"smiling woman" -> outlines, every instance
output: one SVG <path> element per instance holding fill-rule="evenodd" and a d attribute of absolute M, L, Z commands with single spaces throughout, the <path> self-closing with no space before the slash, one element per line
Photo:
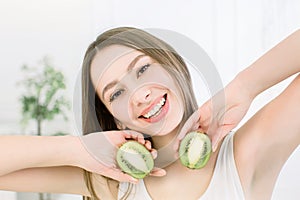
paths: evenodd
<path fill-rule="evenodd" d="M 170 109 L 181 108 L 181 99 L 189 103 L 183 105 L 185 110 L 190 112 L 184 114 L 185 120 L 189 114 L 195 110 L 197 106 L 196 101 L 192 92 L 186 93 L 182 91 L 188 91 L 191 87 L 191 83 L 185 81 L 190 78 L 188 70 L 181 57 L 169 45 L 145 32 L 137 29 L 123 28 L 110 31 L 100 37 L 91 45 L 86 54 L 83 70 L 83 84 L 84 92 L 89 92 L 89 94 L 83 95 L 83 102 L 93 102 L 93 98 L 100 96 L 102 101 L 98 100 L 94 102 L 99 102 L 99 106 L 103 108 L 103 112 L 107 114 L 106 109 L 111 113 L 123 114 L 123 120 L 132 122 L 132 125 L 128 124 L 129 129 L 135 122 L 130 117 L 142 122 L 146 120 L 141 120 L 141 116 L 145 114 L 144 118 L 149 118 L 150 112 L 153 116 L 158 111 L 156 105 L 160 102 L 169 99 L 179 104 Z M 130 110 L 127 105 L 134 104 L 138 104 L 141 97 L 144 101 L 148 101 L 152 104 L 142 108 L 134 107 L 130 107 L 136 110 Z M 111 120 L 100 125 L 97 130 L 106 130 L 107 124 L 115 124 L 115 118 L 110 115 Z M 83 108 L 83 114 L 89 116 L 89 108 Z M 102 109 L 99 109 L 98 118 L 103 118 L 100 117 Z M 152 91 L 148 87 L 156 87 L 156 90 Z M 92 127 L 88 125 L 86 130 L 90 130 Z M 91 73 L 91 80 L 86 79 Z M 173 93 L 168 95 L 166 89 Z M 149 123 L 145 123 L 140 127 L 144 127 Z M 97 53 L 100 49 L 102 53 Z M 96 112 L 92 110 L 92 115 Z M 142 133 L 146 130 L 140 130 Z M 93 86 L 88 83 L 92 82 Z M 162 100 L 165 95 L 166 99 Z M 93 59 L 90 55 L 94 55 Z M 116 120 L 120 120 L 117 116 Z M 88 119 L 84 116 L 83 119 Z M 116 101 L 121 102 L 117 104 Z"/>
<path fill-rule="evenodd" d="M 0 189 L 18 191 L 80 194 L 86 199 L 197 199 L 201 200 L 222 199 L 270 199 L 279 173 L 288 158 L 300 143 L 300 107 L 299 103 L 300 95 L 300 31 L 296 31 L 236 76 L 223 90 L 218 92 L 199 108 L 193 92 L 189 71 L 182 57 L 167 43 L 143 30 L 129 27 L 122 27 L 105 31 L 88 48 L 84 58 L 82 72 L 82 112 L 83 136 L 60 136 L 54 137 L 40 136 L 0 136 L 0 163 L 6 163 L 0 166 Z M 129 140 L 134 140 L 145 146 L 155 160 L 155 166 L 146 178 L 138 180 L 121 171 L 116 162 L 117 149 Z M 208 135 L 212 142 L 213 150 L 205 166 L 198 170 L 192 170 L 182 165 L 178 156 L 178 147 L 185 135 L 192 130 L 199 130 Z M 280 95 L 267 104 L 235 132 L 229 132 L 237 126 L 245 115 L 252 101 L 257 95 L 294 74 L 294 79 Z M 194 149 L 201 149 L 197 144 L 205 146 L 197 139 L 197 143 L 184 142 Z M 210 60 L 197 51 L 193 51 L 207 64 Z M 200 157 L 192 152 L 188 155 L 196 162 Z M 211 84 L 216 83 L 214 75 L 211 80 Z M 208 67 L 200 63 L 199 68 Z M 139 161 L 143 157 L 138 155 Z M 196 141 L 191 138 L 187 141 Z M 131 151 L 137 152 L 138 148 Z"/>
<path fill-rule="evenodd" d="M 252 154 L 259 150 L 263 152 L 261 157 L 273 156 L 262 148 L 261 142 L 266 136 L 263 132 L 273 121 L 266 121 L 264 125 L 257 122 L 257 118 L 268 115 L 270 111 L 261 111 L 244 126 L 237 133 L 228 135 L 224 141 L 217 137 L 222 137 L 235 127 L 245 114 L 251 102 L 256 95 L 270 86 L 270 82 L 259 80 L 265 88 L 250 84 L 251 80 L 246 79 L 249 73 L 257 73 L 255 64 L 237 76 L 225 89 L 225 97 L 228 103 L 226 107 L 222 104 L 223 92 L 218 93 L 212 100 L 220 103 L 213 106 L 211 100 L 198 109 L 191 85 L 191 80 L 188 69 L 179 54 L 171 47 L 163 41 L 140 29 L 121 27 L 104 32 L 91 44 L 86 53 L 83 68 L 83 125 L 85 134 L 97 131 L 123 129 L 129 129 L 143 133 L 144 137 L 150 140 L 153 147 L 158 150 L 158 156 L 156 160 L 156 166 L 163 168 L 167 171 L 168 175 L 159 179 L 151 177 L 147 177 L 135 186 L 122 182 L 118 184 L 111 180 L 107 182 L 107 186 L 115 198 L 140 199 L 180 199 L 184 198 L 193 199 L 219 199 L 220 195 L 226 199 L 263 198 L 271 196 L 274 183 L 283 163 L 274 161 L 273 172 L 262 175 L 259 180 L 252 178 L 263 171 L 261 163 L 253 160 L 252 165 L 245 161 L 245 157 L 258 158 Z M 172 154 L 174 154 L 173 145 L 176 150 L 179 142 L 188 131 L 197 129 L 203 130 L 212 138 L 215 145 L 214 152 L 206 167 L 198 171 L 191 171 L 182 167 Z M 85 177 L 90 186 L 90 193 L 94 196 L 106 197 L 100 194 L 98 189 L 93 188 L 93 173 L 86 173 Z M 280 78 L 296 73 L 300 70 L 291 64 L 290 74 L 283 71 L 281 75 L 274 74 L 272 85 L 276 83 Z M 286 148 L 286 157 L 290 154 L 299 143 L 299 133 L 294 132 L 293 137 L 297 142 L 292 144 L 292 148 Z M 182 185 L 174 180 L 180 180 L 186 182 L 185 193 L 172 193 L 170 188 L 180 191 Z M 282 97 L 275 100 L 264 109 L 280 112 L 271 105 L 284 101 Z M 267 67 L 272 65 L 267 57 L 261 59 Z M 248 147 L 243 143 L 253 141 L 256 146 Z M 291 140 L 282 140 L 281 145 L 288 144 Z M 272 140 L 270 149 L 275 148 L 275 140 Z M 285 94 L 291 93 L 292 89 L 287 89 Z M 263 192 L 255 192 L 259 188 L 263 188 Z M 240 94 L 239 98 L 235 95 L 238 90 Z M 277 53 L 274 49 L 270 56 Z M 294 84 L 299 86 L 297 78 Z M 299 32 L 294 37 L 299 39 Z M 213 125 L 216 121 L 220 127 Z M 227 168 L 235 169 L 228 172 Z M 275 130 L 273 134 L 280 134 Z M 257 142 L 255 138 L 262 138 Z M 212 184 L 219 187 L 212 188 Z M 228 191 L 219 188 L 228 188 Z M 287 41 L 283 44 L 290 45 Z M 222 133 L 218 129 L 223 129 Z M 255 130 L 256 134 L 251 133 Z"/>
<path fill-rule="evenodd" d="M 170 148 L 181 125 L 181 121 L 185 121 L 190 114 L 197 108 L 196 100 L 191 89 L 191 79 L 186 65 L 174 49 L 164 42 L 142 30 L 131 28 L 119 28 L 107 32 L 97 38 L 95 42 L 90 45 L 85 57 L 83 69 L 83 92 L 87 92 L 83 96 L 83 129 L 84 133 L 105 130 L 110 130 L 110 127 L 116 127 L 120 129 L 130 129 L 138 131 L 142 133 L 153 142 L 153 146 L 158 149 L 165 147 Z M 161 163 L 174 162 L 174 156 L 168 156 L 169 161 L 162 159 Z M 96 111 L 91 108 L 96 107 Z M 155 139 L 160 140 L 155 143 Z"/>

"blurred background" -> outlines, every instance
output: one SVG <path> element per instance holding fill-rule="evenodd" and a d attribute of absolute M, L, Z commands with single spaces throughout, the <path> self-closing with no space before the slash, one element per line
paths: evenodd
<path fill-rule="evenodd" d="M 31 77 L 23 71 L 24 65 L 30 68 L 44 69 L 45 65 L 61 73 L 64 78 L 61 82 L 65 86 L 53 96 L 53 100 L 62 97 L 72 105 L 74 91 L 79 72 L 86 48 L 96 37 L 100 33 L 107 29 L 119 26 L 132 26 L 140 28 L 159 28 L 168 29 L 183 34 L 198 43 L 211 57 L 219 72 L 225 86 L 240 71 L 249 65 L 265 52 L 288 35 L 300 27 L 300 0 L 258 0 L 246 1 L 228 0 L 224 1 L 218 0 L 205 1 L 201 0 L 167 0 L 163 1 L 155 0 L 149 1 L 127 0 L 32 0 L 0 0 L 0 52 L 1 58 L 0 89 L 1 93 L 0 104 L 0 134 L 23 134 L 32 135 L 37 134 L 37 127 L 36 118 L 29 119 L 25 127 L 22 111 L 24 107 L 23 97 L 31 93 L 22 81 Z M 286 199 L 299 199 L 300 193 L 299 187 L 300 175 L 300 151 L 298 147 L 285 166 L 279 177 L 273 196 L 273 200 Z M 72 109 L 60 109 L 51 117 L 44 116 L 41 126 L 43 135 L 66 134 L 78 134 Z M 288 79 L 257 97 L 242 123 L 248 119 L 260 108 L 284 89 L 291 79 Z M 0 191 L 0 200 L 13 200 L 38 199 L 38 194 Z M 45 195 L 44 199 L 62 200 L 67 199 L 78 200 L 82 197 L 75 195 L 54 195 Z M 31 74 L 37 75 L 39 73 L 31 70 Z M 74 98 L 81 98 L 76 92 Z"/>

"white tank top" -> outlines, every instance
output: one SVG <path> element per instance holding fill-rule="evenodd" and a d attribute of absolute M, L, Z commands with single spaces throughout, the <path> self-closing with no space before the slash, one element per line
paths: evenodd
<path fill-rule="evenodd" d="M 233 133 L 229 133 L 223 141 L 222 145 L 220 149 L 215 168 L 210 184 L 205 192 L 198 200 L 245 200 L 244 195 L 240 180 L 238 174 L 235 163 L 233 151 Z M 143 180 L 140 180 L 132 189 L 131 194 L 125 199 L 130 200 L 152 200 L 148 193 Z M 127 190 L 129 184 L 125 182 L 122 182 L 119 184 L 118 199 L 121 199 Z"/>

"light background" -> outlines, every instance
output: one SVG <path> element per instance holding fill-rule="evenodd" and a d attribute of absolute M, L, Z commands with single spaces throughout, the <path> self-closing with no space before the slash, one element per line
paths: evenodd
<path fill-rule="evenodd" d="M 167 0 L 163 1 L 155 0 L 150 1 L 130 0 L 125 1 L 119 0 L 30 0 L 25 1 L 19 0 L 0 0 L 0 52 L 1 58 L 0 89 L 1 93 L 0 104 L 0 134 L 33 134 L 34 123 L 24 130 L 19 126 L 20 116 L 20 104 L 18 99 L 22 90 L 15 84 L 22 79 L 20 68 L 23 64 L 34 65 L 45 56 L 49 56 L 55 66 L 63 71 L 67 79 L 68 88 L 66 95 L 72 100 L 75 81 L 77 77 L 85 51 L 90 42 L 94 40 L 98 34 L 107 29 L 119 26 L 133 26 L 141 28 L 161 28 L 173 30 L 185 35 L 196 42 L 205 49 L 214 62 L 222 78 L 224 85 L 230 81 L 236 74 L 285 37 L 300 27 L 300 0 L 258 0 L 246 1 L 228 0 L 224 1 L 218 0 L 205 1 L 193 0 Z M 300 195 L 299 185 L 300 177 L 300 153 L 298 149 L 287 163 L 280 176 L 274 192 L 273 199 L 298 199 Z M 252 105 L 249 112 L 242 123 L 248 119 L 260 108 L 271 99 L 278 95 L 291 80 L 287 80 L 258 96 Z M 69 112 L 70 118 L 68 124 L 59 119 L 43 125 L 47 134 L 62 130 L 76 135 L 73 113 Z M 25 199 L 25 195 L 19 195 L 9 192 L 0 192 L 0 199 L 6 200 Z M 66 196 L 56 196 L 55 199 L 81 199 L 76 196 L 68 195 Z"/>

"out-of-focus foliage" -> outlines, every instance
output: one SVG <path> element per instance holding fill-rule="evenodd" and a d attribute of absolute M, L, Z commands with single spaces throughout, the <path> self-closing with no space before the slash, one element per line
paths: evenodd
<path fill-rule="evenodd" d="M 48 120 L 48 121 L 52 120 L 57 116 L 62 115 L 65 120 L 67 120 L 67 116 L 66 112 L 70 109 L 70 105 L 69 101 L 65 98 L 64 93 L 65 88 L 66 90 L 65 79 L 63 73 L 56 69 L 52 66 L 47 58 L 44 58 L 40 63 L 39 67 L 30 67 L 26 65 L 22 65 L 22 71 L 24 74 L 24 79 L 18 83 L 22 87 L 26 90 L 22 95 L 20 99 L 22 106 L 22 124 L 26 126 L 30 120 L 36 121 L 37 127 L 37 136 L 42 134 L 41 126 L 43 121 Z"/>

